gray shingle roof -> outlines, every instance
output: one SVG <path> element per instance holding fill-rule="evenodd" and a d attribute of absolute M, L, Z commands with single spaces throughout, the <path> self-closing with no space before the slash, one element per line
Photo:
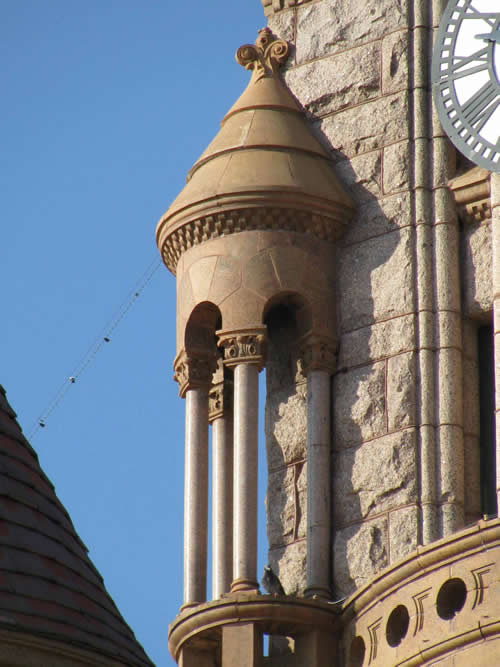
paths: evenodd
<path fill-rule="evenodd" d="M 24 436 L 16 420 L 16 415 L 7 401 L 4 388 L 0 384 L 0 628 L 4 630 L 19 631 L 54 639 L 95 652 L 101 657 L 129 666 L 140 667 L 153 665 L 123 619 L 104 586 L 102 578 L 88 557 L 87 549 L 76 533 L 69 515 L 57 497 L 53 485 L 41 469 L 36 453 Z"/>

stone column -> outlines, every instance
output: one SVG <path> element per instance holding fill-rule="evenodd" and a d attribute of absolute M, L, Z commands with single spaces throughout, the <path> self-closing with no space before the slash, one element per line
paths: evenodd
<path fill-rule="evenodd" d="M 303 341 L 301 355 L 303 370 L 307 378 L 307 539 L 306 596 L 331 599 L 331 536 L 333 529 L 331 522 L 331 481 L 332 477 L 331 464 L 331 376 L 335 369 L 335 346 L 330 339 L 310 334 Z"/>
<path fill-rule="evenodd" d="M 180 386 L 180 394 L 186 401 L 185 462 L 184 544 L 184 608 L 196 605 L 206 601 L 208 510 L 208 394 L 215 365 L 215 356 L 190 354 L 183 349 L 174 362 L 175 378 Z"/>
<path fill-rule="evenodd" d="M 261 326 L 248 329 L 219 332 L 219 344 L 224 350 L 224 365 L 234 370 L 234 498 L 233 551 L 233 579 L 231 592 L 258 590 L 257 571 L 258 482 L 258 375 L 264 364 L 264 352 L 266 336 L 266 328 Z"/>
<path fill-rule="evenodd" d="M 493 303 L 494 325 L 494 352 L 495 374 L 495 401 L 496 433 L 496 473 L 497 507 L 500 508 L 500 393 L 500 174 L 492 173 L 491 178 L 492 235 L 493 273 Z"/>
<path fill-rule="evenodd" d="M 232 578 L 233 540 L 233 424 L 232 405 L 232 383 L 224 379 L 224 371 L 222 360 L 219 360 L 218 368 L 214 377 L 214 383 L 209 393 L 209 421 L 212 425 L 212 569 L 212 596 L 214 600 L 219 598 L 230 590 Z"/>

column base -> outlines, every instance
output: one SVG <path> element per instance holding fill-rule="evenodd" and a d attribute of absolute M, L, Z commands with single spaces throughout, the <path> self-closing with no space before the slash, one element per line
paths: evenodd
<path fill-rule="evenodd" d="M 259 584 L 255 580 L 244 578 L 238 578 L 232 582 L 231 587 L 231 593 L 248 592 L 252 592 L 259 593 Z"/>

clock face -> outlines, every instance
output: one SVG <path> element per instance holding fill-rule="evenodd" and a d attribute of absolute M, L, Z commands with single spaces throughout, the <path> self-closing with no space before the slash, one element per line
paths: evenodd
<path fill-rule="evenodd" d="M 450 0 L 442 18 L 435 45 L 432 69 L 432 78 L 434 98 L 443 128 L 457 148 L 473 162 L 492 171 L 500 171 L 500 0 Z"/>

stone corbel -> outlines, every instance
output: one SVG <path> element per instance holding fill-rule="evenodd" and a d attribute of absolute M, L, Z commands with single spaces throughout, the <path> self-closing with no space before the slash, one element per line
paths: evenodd
<path fill-rule="evenodd" d="M 491 219 L 490 182 L 490 172 L 484 168 L 478 167 L 474 167 L 465 173 L 453 179 L 448 183 L 455 199 L 458 214 L 463 223 L 476 223 Z"/>
<path fill-rule="evenodd" d="M 336 368 L 337 348 L 336 342 L 330 337 L 323 335 L 313 333 L 309 333 L 300 340 L 299 345 L 299 361 L 302 373 L 307 376 L 310 371 L 317 370 L 327 371 L 330 375 L 334 373 Z"/>
<path fill-rule="evenodd" d="M 224 350 L 224 365 L 230 369 L 240 364 L 250 364 L 257 365 L 260 371 L 264 367 L 265 363 L 267 335 L 267 331 L 266 327 L 259 326 L 251 328 L 217 332 L 219 339 L 218 346 Z"/>
<path fill-rule="evenodd" d="M 201 387 L 208 387 L 211 385 L 214 372 L 216 371 L 217 363 L 216 354 L 210 355 L 204 351 L 199 353 L 193 352 L 187 352 L 183 348 L 174 361 L 174 380 L 178 382 L 179 386 L 179 395 L 184 398 L 188 390 Z"/>

